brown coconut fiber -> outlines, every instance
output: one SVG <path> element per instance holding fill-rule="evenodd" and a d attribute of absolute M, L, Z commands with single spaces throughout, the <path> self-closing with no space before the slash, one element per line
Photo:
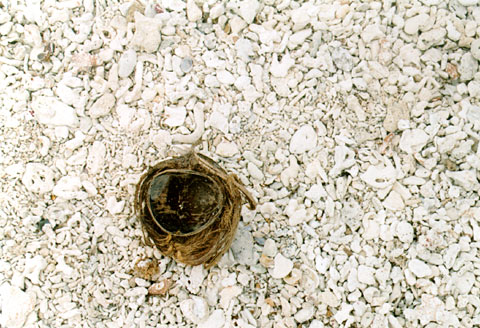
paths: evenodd
<path fill-rule="evenodd" d="M 195 265 L 204 264 L 207 269 L 215 264 L 229 248 L 233 240 L 241 215 L 241 207 L 245 199 L 249 202 L 249 209 L 254 209 L 257 204 L 235 174 L 229 174 L 211 159 L 192 150 L 186 155 L 160 162 L 142 176 L 137 186 L 134 203 L 135 210 L 146 233 L 145 239 L 148 244 L 153 244 L 165 255 L 189 265 Z"/>

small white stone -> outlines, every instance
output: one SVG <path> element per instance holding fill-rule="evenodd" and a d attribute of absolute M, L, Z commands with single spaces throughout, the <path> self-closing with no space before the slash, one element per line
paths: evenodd
<path fill-rule="evenodd" d="M 35 293 L 28 292 L 24 292 L 18 288 L 12 286 L 6 282 L 0 288 L 0 307 L 2 310 L 0 318 L 0 324 L 2 327 L 15 328 L 19 328 L 24 327 L 24 324 L 30 314 L 34 309 L 36 301 Z"/>
<path fill-rule="evenodd" d="M 203 14 L 200 8 L 196 5 L 195 0 L 187 0 L 186 8 L 187 14 L 187 19 L 192 22 L 195 22 L 201 19 Z"/>
<path fill-rule="evenodd" d="M 160 22 L 155 18 L 149 18 L 144 16 L 136 10 L 134 14 L 135 20 L 135 32 L 133 38 L 131 42 L 134 47 L 140 50 L 143 50 L 149 53 L 153 53 L 157 50 L 159 46 L 161 41 L 161 37 L 159 28 Z"/>
<path fill-rule="evenodd" d="M 208 317 L 209 311 L 208 305 L 205 299 L 201 297 L 196 296 L 192 296 L 192 298 L 185 300 L 181 301 L 179 305 L 180 305 L 180 309 L 184 316 L 189 320 L 195 324 L 198 324 L 204 320 Z"/>
<path fill-rule="evenodd" d="M 91 147 L 90 147 L 87 159 L 87 170 L 88 170 L 90 174 L 95 175 L 99 173 L 104 167 L 106 151 L 106 147 L 103 143 L 99 141 L 95 141 Z"/>
<path fill-rule="evenodd" d="M 47 261 L 40 255 L 37 255 L 32 258 L 27 258 L 25 262 L 24 275 L 27 278 L 33 283 L 39 285 L 41 282 L 39 277 L 41 272 L 45 269 L 47 265 Z"/>
<path fill-rule="evenodd" d="M 78 126 L 79 121 L 77 116 L 75 110 L 71 107 L 62 102 L 55 97 L 39 96 L 33 100 L 32 104 L 32 108 L 39 123 L 48 125 L 59 126 L 65 126 L 74 127 Z"/>
<path fill-rule="evenodd" d="M 384 189 L 393 185 L 396 180 L 397 174 L 396 170 L 391 163 L 387 163 L 390 164 L 386 166 L 382 165 L 370 165 L 365 173 L 360 176 L 360 178 L 373 188 Z"/>
<path fill-rule="evenodd" d="M 367 44 L 373 41 L 374 40 L 384 37 L 384 34 L 381 29 L 380 26 L 375 24 L 376 25 L 369 25 L 363 28 L 363 31 L 361 32 L 361 36 L 364 42 Z"/>
<path fill-rule="evenodd" d="M 225 9 L 223 3 L 216 3 L 210 10 L 210 12 L 209 17 L 213 20 L 218 18 L 225 13 Z"/>
<path fill-rule="evenodd" d="M 446 171 L 446 176 L 453 180 L 455 184 L 459 185 L 467 191 L 472 191 L 476 190 L 477 192 L 480 188 L 480 185 L 477 178 L 475 170 L 465 170 L 461 171 Z"/>
<path fill-rule="evenodd" d="M 235 155 L 239 152 L 237 145 L 233 142 L 228 142 L 230 141 L 223 140 L 221 143 L 216 146 L 216 150 L 215 151 L 217 155 L 224 157 L 231 157 Z"/>
<path fill-rule="evenodd" d="M 315 131 L 312 126 L 308 125 L 304 125 L 299 128 L 291 138 L 290 143 L 289 149 L 291 153 L 298 154 L 306 152 L 312 149 L 316 146 L 317 142 L 317 136 Z"/>
<path fill-rule="evenodd" d="M 291 35 L 289 39 L 289 48 L 292 49 L 298 46 L 303 44 L 308 37 L 312 34 L 312 30 L 310 29 L 306 29 L 299 31 Z"/>
<path fill-rule="evenodd" d="M 110 214 L 114 215 L 118 214 L 122 212 L 125 204 L 125 202 L 124 200 L 118 201 L 117 200 L 115 196 L 108 196 L 106 202 L 106 207 Z"/>
<path fill-rule="evenodd" d="M 455 285 L 459 293 L 464 295 L 469 293 L 471 290 L 476 280 L 477 280 L 473 272 L 467 272 L 462 275 L 458 276 L 455 281 Z"/>
<path fill-rule="evenodd" d="M 120 58 L 118 64 L 119 65 L 118 72 L 118 76 L 121 78 L 125 78 L 129 76 L 133 71 L 136 65 L 137 61 L 137 56 L 136 51 L 132 49 L 129 49 L 123 53 Z"/>
<path fill-rule="evenodd" d="M 235 83 L 235 78 L 232 73 L 231 73 L 226 70 L 220 70 L 222 71 L 218 71 L 216 75 L 219 82 L 226 85 L 233 85 L 234 81 Z"/>
<path fill-rule="evenodd" d="M 262 254 L 269 257 L 274 257 L 277 253 L 277 247 L 275 241 L 269 238 L 265 241 L 263 249 Z"/>
<path fill-rule="evenodd" d="M 251 233 L 245 229 L 243 225 L 239 225 L 235 237 L 234 241 L 232 242 L 231 249 L 233 254 L 235 258 L 239 264 L 248 265 L 254 265 L 254 241 Z"/>
<path fill-rule="evenodd" d="M 274 261 L 274 265 L 273 269 L 270 270 L 270 274 L 273 278 L 278 279 L 284 278 L 285 277 L 290 273 L 293 268 L 293 262 L 285 257 L 281 254 L 279 253 L 275 256 Z"/>
<path fill-rule="evenodd" d="M 319 320 L 315 319 L 314 320 L 313 319 L 308 327 L 309 328 L 323 328 L 325 327 L 323 323 Z"/>
<path fill-rule="evenodd" d="M 357 278 L 359 282 L 369 285 L 374 285 L 376 284 L 375 275 L 375 269 L 364 265 L 359 265 L 357 271 Z"/>
<path fill-rule="evenodd" d="M 423 130 L 419 129 L 413 129 L 409 130 L 403 131 L 400 141 L 399 145 L 400 149 L 409 154 L 417 153 L 423 149 L 427 143 L 429 139 L 429 137 Z"/>
<path fill-rule="evenodd" d="M 476 39 L 471 43 L 470 50 L 472 55 L 475 59 L 480 60 L 480 39 Z"/>
<path fill-rule="evenodd" d="M 56 95 L 59 97 L 62 102 L 68 105 L 72 105 L 75 106 L 79 100 L 79 96 L 78 92 L 69 87 L 63 83 L 59 83 L 55 91 Z"/>
<path fill-rule="evenodd" d="M 22 182 L 29 191 L 41 194 L 48 192 L 52 190 L 54 186 L 54 181 L 53 183 L 54 176 L 53 171 L 48 167 L 42 164 L 38 163 L 28 163 L 25 168 L 25 172 L 22 178 Z"/>
<path fill-rule="evenodd" d="M 304 302 L 304 304 L 300 310 L 294 315 L 294 319 L 299 323 L 303 323 L 311 319 L 315 313 L 315 307 L 311 304 L 309 303 L 305 304 Z"/>
<path fill-rule="evenodd" d="M 273 77 L 280 78 L 286 77 L 290 68 L 295 64 L 295 60 L 291 58 L 289 53 L 285 54 L 282 59 L 279 63 L 277 54 L 273 54 L 272 62 L 270 68 L 270 73 L 271 73 Z"/>
<path fill-rule="evenodd" d="M 392 190 L 383 202 L 383 205 L 388 209 L 392 211 L 400 211 L 404 209 L 405 205 L 405 204 L 400 194 L 394 190 Z"/>
<path fill-rule="evenodd" d="M 252 44 L 248 39 L 243 38 L 239 38 L 235 44 L 235 48 L 237 53 L 237 56 L 243 60 L 243 61 L 247 62 L 250 60 L 250 56 L 254 55 Z"/>
<path fill-rule="evenodd" d="M 311 187 L 306 193 L 305 191 L 305 196 L 313 202 L 318 202 L 322 197 L 325 198 L 328 196 L 326 191 L 324 187 L 322 185 L 318 184 L 315 184 L 311 186 Z"/>
<path fill-rule="evenodd" d="M 423 13 L 409 18 L 405 20 L 404 30 L 406 34 L 412 35 L 417 34 L 421 26 L 426 23 L 429 18 L 428 14 Z"/>
<path fill-rule="evenodd" d="M 241 287 L 237 285 L 232 285 L 234 286 L 228 286 L 222 289 L 220 293 L 220 306 L 225 309 L 229 307 L 231 301 L 239 295 L 240 295 L 242 291 L 242 287 Z"/>
<path fill-rule="evenodd" d="M 395 232 L 399 240 L 402 242 L 410 244 L 413 240 L 414 236 L 414 230 L 412 226 L 409 222 L 405 221 L 400 221 L 396 226 Z"/>
<path fill-rule="evenodd" d="M 432 271 L 429 265 L 422 261 L 417 259 L 409 260 L 408 267 L 410 270 L 416 277 L 421 278 L 427 277 L 431 275 Z"/>
<path fill-rule="evenodd" d="M 260 7 L 260 4 L 258 0 L 244 0 L 239 3 L 239 9 L 238 13 L 243 19 L 247 24 L 251 24 L 254 20 Z"/>
<path fill-rule="evenodd" d="M 52 193 L 56 196 L 65 199 L 69 200 L 71 199 L 82 198 L 83 194 L 80 190 L 82 184 L 80 178 L 76 176 L 64 176 L 56 183 L 53 189 Z"/>
<path fill-rule="evenodd" d="M 165 120 L 162 122 L 166 125 L 170 127 L 175 127 L 183 125 L 184 122 L 186 117 L 186 108 L 182 106 L 180 107 L 174 107 L 167 106 L 164 110 L 164 114 Z"/>
<path fill-rule="evenodd" d="M 225 318 L 224 311 L 220 309 L 218 309 L 213 311 L 211 315 L 204 321 L 198 324 L 197 328 L 223 328 L 225 324 Z"/>
<path fill-rule="evenodd" d="M 264 180 L 264 175 L 262 171 L 253 163 L 251 162 L 249 162 L 247 168 L 248 171 L 251 177 L 257 180 L 262 181 Z"/>
<path fill-rule="evenodd" d="M 461 248 L 459 244 L 453 244 L 448 247 L 448 248 L 443 257 L 444 262 L 447 269 L 451 269 L 453 266 L 457 257 L 460 252 Z"/>
<path fill-rule="evenodd" d="M 208 120 L 207 123 L 208 125 L 219 130 L 225 134 L 227 134 L 229 129 L 229 123 L 227 117 L 226 117 L 220 112 L 216 110 L 214 110 L 210 115 Z"/>
<path fill-rule="evenodd" d="M 463 6 L 474 6 L 478 4 L 478 0 L 458 0 L 458 3 L 462 5 Z"/>
<path fill-rule="evenodd" d="M 108 114 L 114 106 L 116 101 L 114 95 L 110 93 L 106 93 L 99 98 L 98 98 L 89 110 L 89 114 L 91 118 L 95 119 L 104 116 Z"/>
<path fill-rule="evenodd" d="M 458 71 L 460 74 L 460 79 L 463 81 L 468 81 L 472 80 L 474 76 L 477 72 L 478 66 L 478 62 L 469 51 L 462 56 L 462 57 L 460 61 L 460 65 L 458 67 Z"/>

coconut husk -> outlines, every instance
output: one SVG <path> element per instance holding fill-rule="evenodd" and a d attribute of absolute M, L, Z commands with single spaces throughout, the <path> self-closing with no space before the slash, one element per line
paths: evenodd
<path fill-rule="evenodd" d="M 201 154 L 192 151 L 183 156 L 162 161 L 150 169 L 141 178 L 136 189 L 134 204 L 135 210 L 144 230 L 146 242 L 151 245 L 155 245 L 164 255 L 171 257 L 180 262 L 190 265 L 204 264 L 206 268 L 213 266 L 229 248 L 233 240 L 241 214 L 241 207 L 245 199 L 253 210 L 257 204 L 235 174 L 229 174 L 211 159 Z"/>

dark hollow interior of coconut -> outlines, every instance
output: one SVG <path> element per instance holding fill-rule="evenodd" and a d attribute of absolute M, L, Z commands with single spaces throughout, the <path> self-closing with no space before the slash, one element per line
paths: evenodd
<path fill-rule="evenodd" d="M 182 235 L 194 233 L 210 225 L 215 219 L 221 209 L 221 201 L 222 197 L 220 188 L 215 181 L 205 176 L 193 173 L 187 173 L 180 172 L 176 173 L 166 173 L 155 177 L 150 186 L 149 194 L 152 213 L 155 220 L 166 232 Z"/>

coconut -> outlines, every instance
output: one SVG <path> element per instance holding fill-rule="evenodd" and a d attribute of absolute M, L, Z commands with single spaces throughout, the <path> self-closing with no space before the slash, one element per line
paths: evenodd
<path fill-rule="evenodd" d="M 146 244 L 154 245 L 165 255 L 185 264 L 194 265 L 204 264 L 206 268 L 213 266 L 229 248 L 233 240 L 241 215 L 241 207 L 245 199 L 249 204 L 250 209 L 254 209 L 256 205 L 255 201 L 235 174 L 229 174 L 210 158 L 192 150 L 186 155 L 162 161 L 151 168 L 141 177 L 136 189 L 134 204 L 135 210 L 144 230 Z"/>

